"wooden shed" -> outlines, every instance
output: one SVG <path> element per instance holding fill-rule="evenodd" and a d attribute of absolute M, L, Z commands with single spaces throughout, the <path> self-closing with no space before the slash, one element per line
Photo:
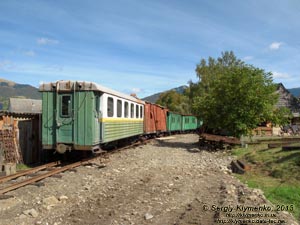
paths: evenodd
<path fill-rule="evenodd" d="M 294 124 L 300 124 L 300 119 L 299 115 L 300 111 L 300 100 L 293 95 L 286 89 L 282 83 L 279 83 L 277 87 L 277 92 L 279 95 L 279 99 L 277 104 L 275 105 L 279 108 L 280 107 L 285 107 L 290 109 L 292 113 L 293 117 L 291 123 Z"/>
<path fill-rule="evenodd" d="M 9 104 L 9 111 L 0 111 L 0 136 L 3 135 L 1 143 L 6 142 L 6 146 L 2 146 L 6 153 L 6 155 L 2 154 L 2 162 L 19 163 L 32 164 L 37 163 L 41 161 L 41 140 L 40 136 L 41 120 L 41 100 L 27 99 L 15 98 L 11 98 Z"/>
<path fill-rule="evenodd" d="M 278 103 L 274 106 L 278 107 L 276 108 L 285 107 L 291 110 L 293 117 L 291 121 L 291 124 L 300 124 L 300 119 L 299 115 L 300 109 L 300 103 L 299 99 L 294 96 L 286 89 L 282 83 L 278 83 L 280 84 L 277 84 L 277 88 L 276 93 L 280 94 L 279 95 Z M 269 136 L 276 135 L 276 136 L 281 135 L 282 132 L 281 127 L 277 126 L 277 127 L 270 123 L 264 123 L 260 126 L 253 130 L 253 135 L 265 136 Z"/>
<path fill-rule="evenodd" d="M 286 89 L 282 83 L 279 83 L 277 86 L 277 91 L 276 91 L 279 95 L 279 99 L 277 104 L 275 105 L 278 107 L 285 107 L 289 108 L 292 112 L 293 113 L 299 113 L 300 111 L 300 102 L 298 98 L 297 98 L 293 95 Z"/>

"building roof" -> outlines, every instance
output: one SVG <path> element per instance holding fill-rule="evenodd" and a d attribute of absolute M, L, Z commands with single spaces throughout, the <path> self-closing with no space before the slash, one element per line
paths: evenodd
<path fill-rule="evenodd" d="M 12 113 L 33 114 L 41 114 L 42 112 L 42 100 L 28 99 L 14 98 L 10 98 L 9 105 L 9 109 L 8 111 Z"/>
<path fill-rule="evenodd" d="M 277 86 L 277 92 L 279 95 L 279 99 L 277 104 L 275 105 L 278 107 L 285 107 L 289 108 L 292 112 L 293 113 L 299 113 L 300 111 L 300 104 L 298 99 L 294 96 L 286 89 L 282 83 L 279 83 Z"/>

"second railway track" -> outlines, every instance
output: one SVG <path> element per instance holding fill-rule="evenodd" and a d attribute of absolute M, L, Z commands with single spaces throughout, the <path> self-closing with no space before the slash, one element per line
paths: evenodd
<path fill-rule="evenodd" d="M 52 162 L 47 164 L 43 164 L 43 165 L 35 167 L 34 168 L 21 171 L 15 174 L 7 175 L 9 176 L 0 177 L 0 184 L 4 183 L 11 180 L 16 179 L 19 177 L 35 173 L 39 171 L 41 171 L 51 167 L 61 165 L 60 161 L 55 161 L 57 162 Z"/>
<path fill-rule="evenodd" d="M 36 168 L 35 168 L 12 175 L 4 177 L 0 179 L 0 183 L 4 183 L 6 182 L 17 178 L 23 176 L 34 174 L 45 169 L 47 170 L 47 169 L 51 168 L 51 170 L 46 172 L 42 174 L 38 174 L 33 177 L 11 184 L 1 189 L 0 190 L 0 196 L 6 193 L 19 188 L 39 181 L 52 176 L 74 168 L 90 162 L 90 161 L 95 159 L 97 157 L 91 157 L 93 158 L 89 158 L 65 165 L 63 165 L 59 162 L 55 162 L 43 165 Z M 59 165 L 59 168 L 54 167 Z"/>
<path fill-rule="evenodd" d="M 116 152 L 143 144 L 147 143 L 148 142 L 152 140 L 148 140 L 141 142 L 137 142 L 128 146 L 123 147 L 119 148 L 109 151 L 105 151 L 98 153 L 93 157 L 86 158 L 76 162 L 65 165 L 63 165 L 60 161 L 48 163 L 34 168 L 19 172 L 15 174 L 6 176 L 4 177 L 0 177 L 0 183 L 1 185 L 18 178 L 24 176 L 30 175 L 34 175 L 34 176 L 12 184 L 8 184 L 8 185 L 0 189 L 0 197 L 4 195 L 4 194 L 17 189 L 24 186 L 29 185 L 42 180 L 46 178 L 63 172 L 77 167 L 82 165 L 87 164 L 99 157 L 104 157 L 108 155 L 108 154 L 112 154 Z M 43 173 L 44 174 L 34 174 L 38 172 L 46 170 L 51 168 L 51 170 Z M 55 167 L 59 166 L 59 168 Z"/>

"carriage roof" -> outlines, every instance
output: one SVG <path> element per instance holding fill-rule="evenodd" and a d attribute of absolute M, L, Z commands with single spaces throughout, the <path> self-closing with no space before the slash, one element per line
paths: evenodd
<path fill-rule="evenodd" d="M 141 100 L 132 96 L 124 94 L 119 92 L 103 86 L 95 83 L 94 82 L 82 81 L 67 81 L 61 80 L 63 81 L 52 82 L 46 83 L 42 83 L 39 88 L 39 91 L 42 92 L 66 91 L 96 91 L 105 93 L 121 98 L 140 103 L 140 104 L 144 104 L 144 101 Z"/>

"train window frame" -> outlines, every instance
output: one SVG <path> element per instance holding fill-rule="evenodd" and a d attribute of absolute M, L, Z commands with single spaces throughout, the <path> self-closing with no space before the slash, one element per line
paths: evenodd
<path fill-rule="evenodd" d="M 64 118 L 69 118 L 71 117 L 72 107 L 72 95 L 70 94 L 66 94 L 62 95 L 60 100 L 61 104 L 60 109 L 60 116 Z M 66 97 L 70 99 L 66 102 L 65 103 L 64 98 L 66 98 Z"/>
<path fill-rule="evenodd" d="M 128 101 L 125 101 L 124 104 L 124 117 L 127 118 L 129 117 L 129 105 Z"/>
<path fill-rule="evenodd" d="M 140 118 L 143 118 L 143 106 L 140 106 Z"/>
<path fill-rule="evenodd" d="M 101 112 L 100 111 L 100 97 L 101 96 L 97 95 L 95 97 L 95 108 L 97 113 Z"/>
<path fill-rule="evenodd" d="M 108 97 L 107 100 L 107 117 L 113 117 L 114 115 L 114 98 L 112 97 Z"/>
<path fill-rule="evenodd" d="M 132 102 L 130 105 L 130 117 L 133 118 L 134 118 L 134 105 Z"/>
<path fill-rule="evenodd" d="M 117 117 L 120 118 L 122 117 L 122 100 L 118 99 L 117 100 Z"/>
<path fill-rule="evenodd" d="M 136 105 L 135 110 L 135 114 L 136 118 L 139 118 L 139 105 Z"/>

